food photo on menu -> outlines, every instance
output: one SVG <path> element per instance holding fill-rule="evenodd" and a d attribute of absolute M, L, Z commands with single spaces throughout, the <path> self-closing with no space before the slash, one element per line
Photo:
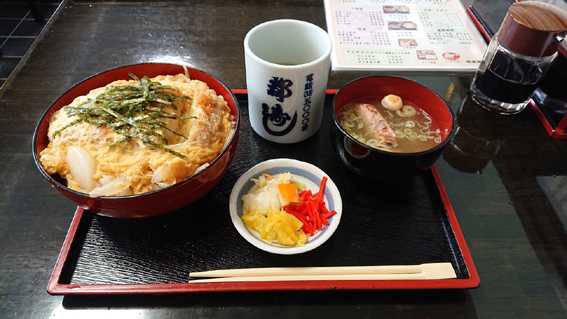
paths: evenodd
<path fill-rule="evenodd" d="M 565 241 L 566 206 L 567 100 L 563 84 L 567 81 L 567 5 L 560 1 L 462 2 L 458 0 L 336 0 L 265 3 L 261 2 L 109 1 L 56 0 L 0 3 L 0 137 L 0 173 L 5 182 L 0 209 L 4 272 L 0 273 L 2 318 L 155 318 L 266 316 L 302 317 L 316 313 L 323 317 L 489 317 L 561 318 L 567 316 L 564 305 L 567 259 L 561 254 Z"/>

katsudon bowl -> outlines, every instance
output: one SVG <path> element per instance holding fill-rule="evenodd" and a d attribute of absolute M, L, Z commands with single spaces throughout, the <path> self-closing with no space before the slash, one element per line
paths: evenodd
<path fill-rule="evenodd" d="M 352 81 L 338 91 L 334 99 L 332 116 L 334 124 L 331 129 L 331 140 L 341 161 L 345 164 L 348 169 L 360 175 L 374 179 L 395 181 L 403 177 L 410 177 L 429 169 L 439 157 L 455 132 L 455 117 L 453 112 L 444 100 L 430 89 L 414 81 L 398 77 L 386 76 L 369 76 Z M 347 108 L 361 101 L 373 101 L 382 115 L 381 119 L 387 119 L 392 116 L 392 112 L 384 108 L 379 110 L 382 99 L 388 95 L 395 95 L 400 97 L 405 105 L 409 105 L 419 112 L 424 111 L 429 115 L 429 125 L 435 125 L 435 143 L 423 149 L 417 150 L 398 150 L 378 147 L 374 144 L 370 145 L 354 134 L 352 129 L 347 129 L 346 123 L 341 117 Z M 419 124 L 413 123 L 414 128 Z M 403 133 L 398 136 L 394 134 L 398 139 Z M 386 130 L 390 132 L 395 130 Z"/>
<path fill-rule="evenodd" d="M 73 201 L 79 206 L 101 215 L 119 218 L 138 218 L 154 216 L 178 209 L 197 200 L 206 194 L 217 185 L 228 168 L 234 156 L 237 146 L 239 131 L 239 110 L 237 100 L 228 87 L 211 75 L 200 70 L 176 64 L 164 63 L 142 63 L 114 68 L 94 75 L 76 84 L 51 104 L 40 119 L 36 127 L 33 138 L 33 155 L 36 166 L 46 181 L 64 196 Z M 49 142 L 47 134 L 51 118 L 56 111 L 69 104 L 77 97 L 84 95 L 96 88 L 102 87 L 116 80 L 129 80 L 129 74 L 152 77 L 159 75 L 173 75 L 186 73 L 192 79 L 203 81 L 226 101 L 234 121 L 234 128 L 227 138 L 225 146 L 215 158 L 208 162 L 208 166 L 194 174 L 169 186 L 156 190 L 139 194 L 126 196 L 109 196 L 93 197 L 88 194 L 71 189 L 66 184 L 65 180 L 58 176 L 51 175 L 45 170 L 40 161 L 40 153 L 47 147 Z"/>

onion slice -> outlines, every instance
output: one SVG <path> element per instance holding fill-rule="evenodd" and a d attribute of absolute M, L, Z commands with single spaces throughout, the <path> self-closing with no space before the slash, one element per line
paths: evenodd
<path fill-rule="evenodd" d="M 91 155 L 87 151 L 80 147 L 76 146 L 67 147 L 66 161 L 69 167 L 72 176 L 74 180 L 78 182 L 80 187 L 84 191 L 90 192 L 95 186 L 95 182 L 93 178 L 96 168 L 95 161 Z"/>
<path fill-rule="evenodd" d="M 132 193 L 128 181 L 125 177 L 121 176 L 117 178 L 109 181 L 100 186 L 95 188 L 90 192 L 90 196 L 94 197 L 107 196 L 122 196 L 131 195 Z"/>

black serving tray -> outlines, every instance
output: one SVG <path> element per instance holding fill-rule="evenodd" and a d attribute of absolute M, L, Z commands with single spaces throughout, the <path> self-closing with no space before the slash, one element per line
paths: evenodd
<path fill-rule="evenodd" d="M 48 291 L 53 294 L 110 294 L 253 290 L 328 289 L 411 289 L 434 288 L 469 288 L 478 286 L 479 280 L 475 267 L 440 179 L 434 169 L 408 180 L 378 182 L 364 179 L 348 171 L 340 161 L 331 144 L 329 135 L 333 94 L 329 94 L 326 100 L 324 121 L 320 130 L 315 136 L 299 144 L 285 145 L 268 142 L 254 133 L 249 126 L 246 94 L 237 94 L 242 118 L 238 151 L 227 173 L 216 188 L 198 202 L 165 216 L 146 219 L 129 220 L 104 217 L 78 209 L 49 283 Z M 343 216 L 336 232 L 325 244 L 310 252 L 293 256 L 275 255 L 259 250 L 240 237 L 230 220 L 228 205 L 229 194 L 238 177 L 258 162 L 274 158 L 291 158 L 309 162 L 321 168 L 333 179 L 341 194 L 343 202 Z M 189 272 L 231 268 L 293 266 L 330 266 L 419 264 L 428 262 L 451 262 L 457 275 L 457 279 L 431 280 L 348 281 L 197 284 L 188 284 Z"/>

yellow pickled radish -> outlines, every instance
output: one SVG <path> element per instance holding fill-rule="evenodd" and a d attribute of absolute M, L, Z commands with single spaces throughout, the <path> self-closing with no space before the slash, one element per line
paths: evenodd
<path fill-rule="evenodd" d="M 242 219 L 247 228 L 253 230 L 264 240 L 273 243 L 275 243 L 286 246 L 303 246 L 307 241 L 307 236 L 301 229 L 303 225 L 302 222 L 292 215 L 282 210 L 272 210 L 266 214 L 259 212 L 249 211 L 242 215 Z"/>

